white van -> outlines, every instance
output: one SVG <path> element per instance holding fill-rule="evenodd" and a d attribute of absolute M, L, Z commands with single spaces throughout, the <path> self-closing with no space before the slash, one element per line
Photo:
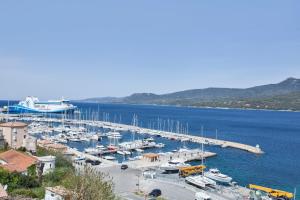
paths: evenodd
<path fill-rule="evenodd" d="M 195 200 L 211 200 L 211 198 L 207 193 L 203 192 L 197 192 L 195 195 Z"/>

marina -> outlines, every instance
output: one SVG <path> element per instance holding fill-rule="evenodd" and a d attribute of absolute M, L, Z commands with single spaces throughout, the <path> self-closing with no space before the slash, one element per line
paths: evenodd
<path fill-rule="evenodd" d="M 258 145 L 254 146 L 218 139 L 203 137 L 203 133 L 199 136 L 181 133 L 150 129 L 144 127 L 140 127 L 133 123 L 133 125 L 124 124 L 107 121 L 68 118 L 63 115 L 56 117 L 48 117 L 45 115 L 27 115 L 5 114 L 1 115 L 2 121 L 22 121 L 29 124 L 29 133 L 39 138 L 39 143 L 46 143 L 51 142 L 53 146 L 67 149 L 68 155 L 72 153 L 75 165 L 79 167 L 85 162 L 98 163 L 93 168 L 102 171 L 108 169 L 120 168 L 121 165 L 127 165 L 131 170 L 135 170 L 136 176 L 144 177 L 140 182 L 144 182 L 146 188 L 152 183 L 158 185 L 165 182 L 170 183 L 175 178 L 178 183 L 175 187 L 179 187 L 190 188 L 195 193 L 200 192 L 204 189 L 210 196 L 214 196 L 214 199 L 234 199 L 249 196 L 252 190 L 244 187 L 236 186 L 235 179 L 228 176 L 215 168 L 207 168 L 202 161 L 208 162 L 218 154 L 210 150 L 203 150 L 203 144 L 210 149 L 218 147 L 220 151 L 227 148 L 238 151 L 242 150 L 254 155 L 265 155 Z M 196 167 L 195 163 L 201 162 L 203 167 L 201 171 L 192 168 Z M 174 173 L 180 175 L 179 179 L 174 177 Z M 113 176 L 120 176 L 116 171 L 116 174 L 110 173 Z M 224 191 L 228 191 L 228 194 L 224 196 Z M 189 148 L 184 145 L 188 144 Z"/>
<path fill-rule="evenodd" d="M 67 124 L 91 126 L 113 130 L 120 130 L 129 131 L 133 133 L 142 134 L 146 134 L 154 136 L 158 136 L 166 138 L 171 140 L 184 141 L 188 141 L 201 144 L 205 144 L 221 146 L 223 148 L 234 148 L 250 152 L 256 154 L 260 154 L 264 153 L 259 146 L 260 145 L 253 146 L 245 144 L 234 142 L 222 140 L 203 137 L 192 135 L 183 134 L 171 132 L 153 130 L 130 125 L 107 122 L 102 121 L 84 120 L 69 119 L 63 123 Z M 15 115 L 11 116 L 3 115 L 3 113 L 0 117 L 4 118 L 8 118 L 10 120 L 19 119 L 17 120 L 40 122 L 52 122 L 61 123 L 61 119 L 50 118 L 46 118 L 42 117 L 41 118 L 33 117 L 19 117 Z M 118 134 L 116 135 L 117 132 L 109 132 L 107 136 L 111 139 L 115 141 L 120 139 L 122 135 Z M 138 148 L 146 148 L 142 145 L 138 145 L 132 144 Z M 49 131 L 48 127 L 44 127 L 46 131 Z M 136 147 L 125 147 L 131 149 Z M 45 130 L 40 130 L 43 132 Z"/>

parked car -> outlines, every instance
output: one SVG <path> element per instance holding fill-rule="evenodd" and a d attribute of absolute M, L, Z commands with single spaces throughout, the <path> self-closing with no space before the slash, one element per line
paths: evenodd
<path fill-rule="evenodd" d="M 157 197 L 161 196 L 162 193 L 160 189 L 153 189 L 148 195 L 148 196 L 153 197 Z"/>
<path fill-rule="evenodd" d="M 94 166 L 97 165 L 101 164 L 102 163 L 98 160 L 94 160 L 88 159 L 84 161 L 87 163 L 88 165 L 88 163 Z"/>
<path fill-rule="evenodd" d="M 98 160 L 95 160 L 90 164 L 94 166 L 97 165 L 98 165 L 102 163 Z"/>
<path fill-rule="evenodd" d="M 128 168 L 128 165 L 124 164 L 122 164 L 121 167 L 122 170 L 124 170 Z"/>

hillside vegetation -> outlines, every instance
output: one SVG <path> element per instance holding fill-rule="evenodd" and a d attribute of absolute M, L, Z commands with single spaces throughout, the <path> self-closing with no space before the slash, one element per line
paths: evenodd
<path fill-rule="evenodd" d="M 243 89 L 231 88 L 212 88 L 188 90 L 172 93 L 159 95 L 151 93 L 138 93 L 122 98 L 96 98 L 86 99 L 82 101 L 108 103 L 146 104 L 169 105 L 188 106 L 211 107 L 247 108 L 260 109 L 291 110 L 300 110 L 299 102 L 300 92 L 300 79 L 293 78 L 289 78 L 277 84 L 270 84 Z"/>

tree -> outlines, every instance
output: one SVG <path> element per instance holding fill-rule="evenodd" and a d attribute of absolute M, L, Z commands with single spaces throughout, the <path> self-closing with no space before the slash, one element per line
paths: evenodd
<path fill-rule="evenodd" d="M 104 173 L 100 172 L 94 170 L 89 167 L 85 167 L 83 173 L 75 174 L 70 174 L 66 180 L 65 179 L 64 186 L 67 188 L 72 191 L 72 199 L 77 200 L 113 200 L 117 199 L 117 198 L 113 192 L 113 184 L 111 180 Z"/>

